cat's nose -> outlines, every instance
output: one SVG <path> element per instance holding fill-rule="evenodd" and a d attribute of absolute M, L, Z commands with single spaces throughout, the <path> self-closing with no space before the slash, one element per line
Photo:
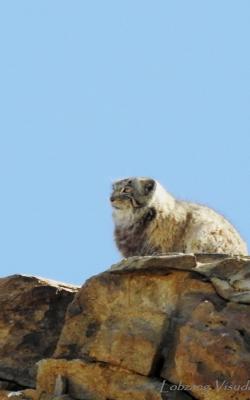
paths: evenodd
<path fill-rule="evenodd" d="M 113 202 L 115 201 L 115 196 L 113 195 L 110 196 L 110 201 Z"/>

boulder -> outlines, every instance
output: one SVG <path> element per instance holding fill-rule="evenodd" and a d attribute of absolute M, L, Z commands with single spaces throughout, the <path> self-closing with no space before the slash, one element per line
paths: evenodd
<path fill-rule="evenodd" d="M 151 382 L 152 378 L 171 386 L 179 395 L 185 392 L 197 399 L 250 399 L 250 381 L 247 388 L 250 368 L 250 309 L 249 300 L 250 286 L 246 281 L 249 271 L 249 257 L 242 258 L 223 255 L 193 255 L 173 254 L 168 256 L 152 257 L 135 257 L 124 260 L 107 271 L 88 280 L 85 285 L 81 288 L 68 308 L 65 323 L 53 357 L 66 360 L 80 359 L 91 364 L 103 364 L 107 368 L 112 368 L 132 374 L 137 377 L 142 376 Z M 123 399 L 135 398 L 123 393 Z M 113 397 L 112 393 L 106 393 L 106 398 Z M 172 394 L 168 387 L 168 397 Z"/>
<path fill-rule="evenodd" d="M 250 400 L 250 257 L 241 257 L 222 254 L 173 254 L 162 256 L 134 257 L 123 260 L 106 271 L 89 279 L 80 289 L 74 287 L 34 278 L 16 276 L 0 280 L 0 378 L 3 398 L 15 396 L 15 392 L 9 393 L 10 385 L 34 386 L 36 366 L 37 370 L 36 390 L 16 392 L 19 398 L 30 398 L 34 400 L 163 400 Z"/>
<path fill-rule="evenodd" d="M 36 362 L 44 358 L 52 356 L 56 346 L 64 321 L 65 314 L 68 304 L 72 301 L 78 287 L 40 278 L 18 275 L 8 277 L 0 279 L 0 380 L 9 382 L 7 384 L 17 384 L 21 387 L 34 387 L 36 376 Z M 4 389 L 4 383 L 3 381 L 2 386 Z"/>

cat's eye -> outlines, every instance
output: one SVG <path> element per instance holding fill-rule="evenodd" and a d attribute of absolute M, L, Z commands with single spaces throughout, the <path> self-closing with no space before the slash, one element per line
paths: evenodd
<path fill-rule="evenodd" d="M 124 193 L 131 193 L 132 192 L 132 188 L 128 187 L 124 187 L 126 188 L 123 188 L 121 192 Z"/>

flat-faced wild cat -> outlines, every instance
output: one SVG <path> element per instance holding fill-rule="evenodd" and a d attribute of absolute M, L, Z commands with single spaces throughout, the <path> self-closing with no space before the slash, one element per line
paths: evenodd
<path fill-rule="evenodd" d="M 116 244 L 124 257 L 140 255 L 164 254 L 170 252 L 199 253 L 223 253 L 247 255 L 247 246 L 233 226 L 223 217 L 208 207 L 192 203 L 177 200 L 164 189 L 157 181 L 147 178 L 128 178 L 117 181 L 113 184 L 113 190 L 110 199 L 113 209 L 113 216 L 115 227 L 115 236 Z"/>

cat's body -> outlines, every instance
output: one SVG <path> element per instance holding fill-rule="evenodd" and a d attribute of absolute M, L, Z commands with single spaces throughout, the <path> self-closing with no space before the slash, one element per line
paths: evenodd
<path fill-rule="evenodd" d="M 170 252 L 199 253 L 223 253 L 247 255 L 247 246 L 233 226 L 222 216 L 218 214 L 210 208 L 196 204 L 176 200 L 156 181 L 146 178 L 129 178 L 116 182 L 113 186 L 113 191 L 111 198 L 115 228 L 115 238 L 118 248 L 125 257 L 141 255 L 164 254 Z"/>

